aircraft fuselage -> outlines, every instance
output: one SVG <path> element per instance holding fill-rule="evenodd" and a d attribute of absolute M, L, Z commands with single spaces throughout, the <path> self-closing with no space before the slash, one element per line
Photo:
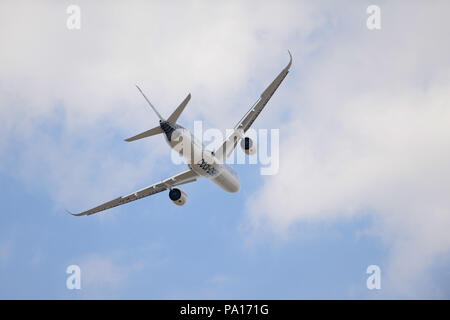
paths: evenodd
<path fill-rule="evenodd" d="M 224 190 L 233 193 L 240 191 L 240 181 L 235 171 L 229 165 L 219 162 L 218 160 L 211 151 L 207 150 L 201 142 L 197 141 L 191 132 L 185 128 L 179 125 L 174 125 L 161 120 L 160 125 L 164 132 L 169 146 L 177 152 L 185 161 L 191 169 L 199 175 L 207 178 Z"/>

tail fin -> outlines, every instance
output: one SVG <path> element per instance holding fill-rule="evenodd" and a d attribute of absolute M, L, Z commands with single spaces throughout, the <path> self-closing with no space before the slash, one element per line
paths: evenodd
<path fill-rule="evenodd" d="M 124 140 L 128 142 L 129 142 L 144 138 L 162 133 L 163 133 L 163 131 L 160 126 L 158 126 L 134 136 Z"/>
<path fill-rule="evenodd" d="M 170 117 L 166 120 L 172 124 L 176 124 L 177 121 L 179 117 L 183 111 L 187 104 L 190 100 L 191 98 L 191 94 L 189 93 L 188 95 L 183 101 L 177 108 L 170 116 Z"/>
<path fill-rule="evenodd" d="M 136 86 L 150 106 L 159 118 L 160 120 L 160 126 L 158 126 L 132 137 L 125 139 L 125 141 L 129 142 L 159 134 L 164 132 L 162 128 L 161 129 L 161 125 L 168 122 L 172 124 L 176 124 L 176 122 L 183 111 L 185 107 L 191 98 L 191 94 L 190 93 L 170 116 L 167 120 L 168 121 L 164 120 L 139 87 L 140 86 Z"/>

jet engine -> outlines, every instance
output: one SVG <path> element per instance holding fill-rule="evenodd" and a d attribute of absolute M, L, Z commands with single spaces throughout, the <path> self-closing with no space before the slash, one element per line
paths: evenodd
<path fill-rule="evenodd" d="M 246 153 L 248 155 L 252 155 L 256 153 L 257 149 L 256 145 L 253 140 L 248 137 L 246 137 L 241 140 L 241 147 L 245 154 Z"/>
<path fill-rule="evenodd" d="M 187 202 L 188 198 L 187 194 L 183 191 L 177 188 L 172 188 L 169 193 L 169 197 L 175 205 L 181 206 L 185 204 Z"/>

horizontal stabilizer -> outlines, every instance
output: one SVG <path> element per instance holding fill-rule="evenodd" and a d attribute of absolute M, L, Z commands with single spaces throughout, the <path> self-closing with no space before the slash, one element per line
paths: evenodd
<path fill-rule="evenodd" d="M 134 136 L 124 140 L 128 142 L 129 142 L 144 138 L 162 133 L 163 133 L 163 130 L 159 127 L 161 126 L 158 126 Z"/>
<path fill-rule="evenodd" d="M 170 116 L 170 117 L 166 120 L 172 124 L 176 124 L 177 121 L 179 117 L 183 111 L 187 104 L 190 100 L 191 98 L 191 94 L 189 93 L 188 95 L 183 101 L 177 108 Z"/>

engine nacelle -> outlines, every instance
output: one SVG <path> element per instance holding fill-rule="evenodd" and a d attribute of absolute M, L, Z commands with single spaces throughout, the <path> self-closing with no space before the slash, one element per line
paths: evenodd
<path fill-rule="evenodd" d="M 245 154 L 246 153 L 248 155 L 252 155 L 256 153 L 257 149 L 256 145 L 253 140 L 248 137 L 246 137 L 241 140 L 241 147 Z"/>
<path fill-rule="evenodd" d="M 183 191 L 177 188 L 172 188 L 169 193 L 169 197 L 175 205 L 181 206 L 185 204 L 187 202 L 188 198 L 187 194 Z"/>

